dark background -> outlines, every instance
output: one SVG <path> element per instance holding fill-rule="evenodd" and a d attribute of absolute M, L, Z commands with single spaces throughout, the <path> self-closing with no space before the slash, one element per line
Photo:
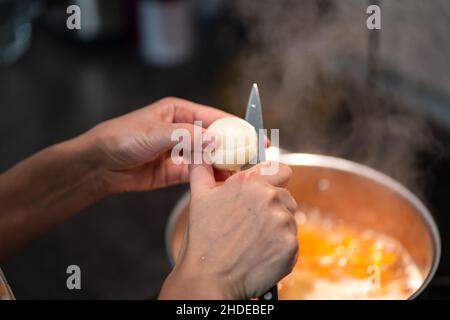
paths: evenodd
<path fill-rule="evenodd" d="M 26 56 L 18 64 L 2 68 L 0 74 L 1 136 L 0 140 L 1 170 L 5 170 L 20 160 L 49 145 L 77 135 L 104 120 L 127 112 L 168 95 L 175 95 L 202 101 L 209 101 L 206 79 L 207 75 L 190 72 L 191 66 L 169 71 L 149 68 L 121 47 L 112 45 L 105 48 L 82 48 L 76 43 L 57 41 L 45 31 L 37 30 L 33 44 Z M 155 296 L 165 275 L 170 269 L 164 251 L 164 227 L 167 216 L 176 200 L 186 188 L 179 187 L 158 191 L 114 196 L 91 207 L 65 224 L 37 241 L 3 267 L 17 298 L 139 298 Z M 65 290 L 66 266 L 77 263 L 82 269 L 82 290 L 78 292 Z"/>
<path fill-rule="evenodd" d="M 146 62 L 139 53 L 139 43 L 135 17 L 127 11 L 127 28 L 116 34 L 102 34 L 87 42 L 47 21 L 46 11 L 56 1 L 44 1 L 45 5 L 34 21 L 30 47 L 16 62 L 0 65 L 0 172 L 5 171 L 19 161 L 52 144 L 76 136 L 100 122 L 146 105 L 166 96 L 176 96 L 223 108 L 239 114 L 246 97 L 238 89 L 230 95 L 230 87 L 248 91 L 250 82 L 259 81 L 263 89 L 263 104 L 268 106 L 265 116 L 269 123 L 301 123 L 301 119 L 287 115 L 278 119 L 270 108 L 280 102 L 270 97 L 281 93 L 268 83 L 260 71 L 269 69 L 269 64 L 248 57 L 264 48 L 264 39 L 256 38 L 248 21 L 256 22 L 235 8 L 245 2 L 233 1 L 208 19 L 199 19 L 196 30 L 197 46 L 189 58 L 170 66 L 161 66 Z M 164 229 L 169 213 L 188 186 L 179 186 L 157 191 L 117 195 L 99 202 L 36 241 L 1 266 L 15 294 L 18 299 L 143 299 L 156 297 L 163 280 L 171 269 L 164 248 Z M 449 298 L 450 279 L 448 198 L 450 194 L 450 164 L 446 151 L 449 145 L 449 127 L 445 120 L 450 110 L 448 78 L 435 70 L 450 70 L 447 60 L 440 60 L 440 68 L 421 68 L 430 57 L 445 53 L 449 30 L 449 24 L 436 26 L 437 33 L 444 35 L 439 46 L 432 48 L 417 41 L 406 45 L 412 57 L 416 57 L 424 64 L 411 64 L 422 73 L 413 74 L 398 65 L 395 58 L 401 52 L 390 47 L 397 41 L 390 39 L 382 48 L 380 62 L 383 72 L 371 75 L 393 91 L 401 89 L 415 101 L 427 101 L 437 105 L 438 112 L 411 108 L 432 134 L 434 149 L 418 150 L 410 148 L 400 158 L 405 160 L 414 157 L 422 178 L 412 186 L 400 177 L 395 177 L 418 193 L 431 210 L 440 228 L 443 241 L 443 258 L 437 277 L 433 281 L 428 297 Z M 292 7 L 294 2 L 282 1 L 279 22 L 267 19 L 270 32 L 282 31 L 289 11 L 294 12 L 294 23 L 305 21 L 312 25 L 318 24 L 335 10 L 339 14 L 338 1 L 304 1 L 304 8 Z M 393 176 L 398 168 L 385 168 L 377 162 L 372 163 L 350 152 L 306 144 L 287 139 L 286 147 L 298 151 L 318 151 L 368 163 Z M 66 267 L 72 264 L 80 265 L 82 272 L 82 290 L 69 291 L 66 287 Z M 346 93 L 347 104 L 337 104 L 344 110 L 353 100 L 366 102 L 366 92 L 358 86 L 344 86 L 339 90 Z M 283 45 L 293 46 L 293 39 L 281 40 L 275 37 L 281 49 L 267 55 L 270 62 L 285 60 L 281 52 Z M 369 36 L 363 34 L 361 38 L 353 38 L 351 48 L 370 46 Z M 334 130 L 345 131 L 348 116 L 334 118 Z M 364 80 L 374 66 L 364 59 L 354 69 L 361 68 Z M 246 66 L 256 64 L 258 72 L 242 67 L 242 73 L 233 73 L 243 60 Z M 442 1 L 428 1 L 429 10 L 442 11 Z M 324 56 L 325 61 L 342 61 L 325 47 L 332 57 Z M 268 10 L 279 7 L 272 1 L 262 1 Z M 312 9 L 311 16 L 324 18 L 299 19 Z M 136 2 L 131 0 L 126 7 L 132 12 Z M 357 22 L 357 29 L 366 32 L 363 22 Z M 401 33 L 401 25 L 394 25 L 391 30 Z M 422 27 L 432 24 L 431 20 L 422 20 Z M 418 5 L 420 11 L 424 4 L 420 1 L 409 1 Z M 323 37 L 320 32 L 306 39 Z M 356 150 L 364 141 L 351 145 Z M 335 78 L 326 71 L 325 78 Z M 307 73 L 300 67 L 297 74 Z M 346 16 L 338 16 L 346 23 Z M 363 5 L 362 18 L 366 18 Z M 402 79 L 400 88 L 397 76 Z M 249 44 L 256 44 L 250 51 Z"/>
<path fill-rule="evenodd" d="M 221 48 L 220 39 L 211 39 L 211 30 L 216 27 L 210 24 L 208 29 L 199 31 L 200 44 L 194 55 L 180 64 L 168 67 L 150 66 L 142 61 L 135 46 L 133 37 L 118 36 L 101 38 L 87 43 L 69 37 L 49 28 L 41 19 L 34 25 L 32 45 L 20 60 L 12 65 L 0 66 L 0 171 L 6 170 L 21 160 L 50 145 L 77 135 L 102 121 L 131 111 L 167 96 L 178 96 L 205 104 L 218 105 L 212 94 L 213 80 L 224 56 L 232 46 L 225 50 Z M 157 296 L 163 280 L 170 270 L 164 246 L 164 228 L 169 213 L 180 196 L 188 189 L 186 185 L 157 191 L 118 195 L 104 200 L 87 209 L 60 227 L 34 242 L 22 252 L 2 266 L 17 299 L 125 298 L 153 298 Z M 66 267 L 72 264 L 79 265 L 82 271 L 82 290 L 69 291 L 66 287 Z"/>

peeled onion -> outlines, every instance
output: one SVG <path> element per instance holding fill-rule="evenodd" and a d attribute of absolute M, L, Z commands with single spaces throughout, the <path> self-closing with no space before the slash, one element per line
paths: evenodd
<path fill-rule="evenodd" d="M 205 133 L 207 135 L 219 136 L 219 140 L 212 153 L 211 158 L 213 166 L 220 170 L 235 171 L 239 169 L 243 165 L 248 163 L 257 156 L 257 134 L 253 126 L 243 119 L 232 117 L 227 118 L 222 118 L 215 121 L 209 126 Z"/>

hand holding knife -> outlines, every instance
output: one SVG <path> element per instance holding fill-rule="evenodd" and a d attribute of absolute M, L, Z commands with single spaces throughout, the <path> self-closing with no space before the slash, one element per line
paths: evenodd
<path fill-rule="evenodd" d="M 263 125 L 263 121 L 261 104 L 258 87 L 256 83 L 254 83 L 250 93 L 246 111 L 245 120 L 252 125 L 255 129 L 257 134 L 258 150 L 257 155 L 257 159 L 256 163 L 264 162 L 266 158 L 265 155 L 265 145 L 264 136 L 260 130 L 264 129 Z M 258 299 L 267 300 L 278 300 L 278 295 L 277 284 L 266 293 Z M 253 166 L 251 165 L 247 165 L 246 168 Z M 254 161 L 251 163 L 255 163 Z"/>

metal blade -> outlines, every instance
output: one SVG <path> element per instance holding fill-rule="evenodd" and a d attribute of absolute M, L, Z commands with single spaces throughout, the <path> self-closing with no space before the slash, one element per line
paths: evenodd
<path fill-rule="evenodd" d="M 256 83 L 254 83 L 251 90 L 249 97 L 245 118 L 246 121 L 253 125 L 256 131 L 258 139 L 258 154 L 257 163 L 265 161 L 265 152 L 264 135 L 259 135 L 260 129 L 264 129 L 263 125 L 263 121 L 261 105 L 259 93 L 258 88 Z"/>
<path fill-rule="evenodd" d="M 262 130 L 261 135 L 259 131 L 264 129 L 263 124 L 262 110 L 258 88 L 256 83 L 254 83 L 251 90 L 246 111 L 245 120 L 251 124 L 255 129 L 257 134 L 258 142 L 258 148 L 257 163 L 265 161 L 265 150 L 264 135 Z M 278 300 L 278 295 L 277 284 L 262 296 L 258 299 L 271 300 Z M 247 168 L 252 165 L 248 165 Z"/>

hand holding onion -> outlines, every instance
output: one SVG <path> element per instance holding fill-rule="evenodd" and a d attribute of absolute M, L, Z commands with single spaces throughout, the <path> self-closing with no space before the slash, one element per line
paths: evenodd
<path fill-rule="evenodd" d="M 295 264 L 298 246 L 296 224 L 293 215 L 297 206 L 295 201 L 284 187 L 293 172 L 288 166 L 280 164 L 278 172 L 273 175 L 260 175 L 260 168 L 268 163 L 263 163 L 233 175 L 220 186 L 215 181 L 212 167 L 204 164 L 191 166 L 190 174 L 191 190 L 191 201 L 187 234 L 174 269 L 164 283 L 160 298 L 177 299 L 246 299 L 262 295 L 278 281 L 290 272 Z"/>

